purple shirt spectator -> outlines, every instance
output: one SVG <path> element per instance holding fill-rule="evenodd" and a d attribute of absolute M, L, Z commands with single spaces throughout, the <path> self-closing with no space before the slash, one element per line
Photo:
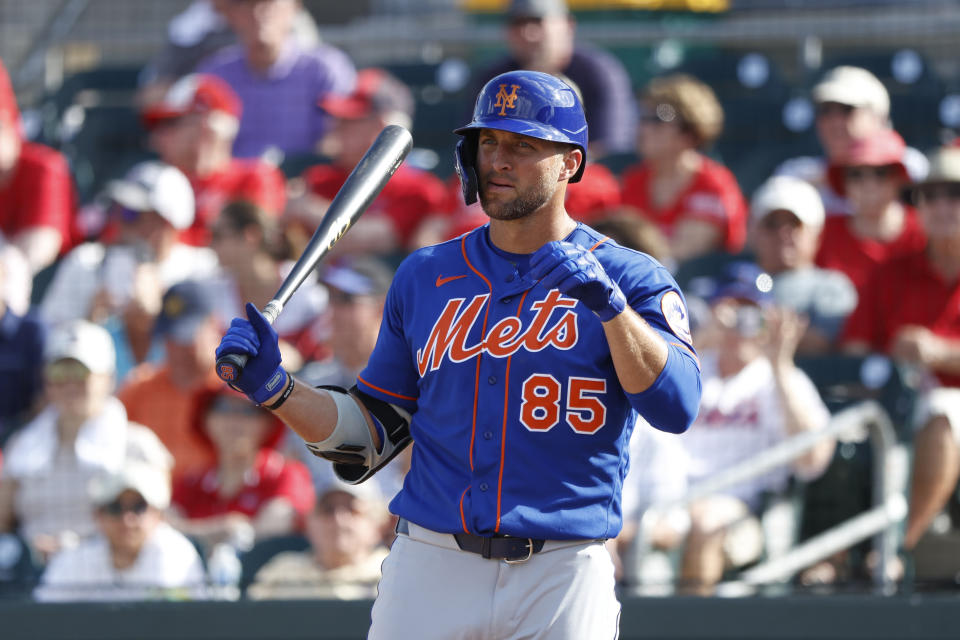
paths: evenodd
<path fill-rule="evenodd" d="M 335 48 L 323 45 L 305 52 L 291 42 L 285 48 L 277 62 L 264 74 L 257 73 L 249 66 L 241 46 L 232 46 L 212 56 L 200 64 L 198 71 L 216 75 L 227 81 L 240 97 L 243 105 L 239 131 L 232 150 L 236 157 L 259 157 L 272 146 L 286 153 L 312 152 L 317 142 L 326 130 L 326 118 L 316 104 L 328 93 L 348 93 L 353 87 L 356 73 L 353 63 L 345 53 Z"/>

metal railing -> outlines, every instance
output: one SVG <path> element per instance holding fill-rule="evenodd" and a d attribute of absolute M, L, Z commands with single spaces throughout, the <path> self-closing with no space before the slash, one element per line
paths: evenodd
<path fill-rule="evenodd" d="M 878 560 L 872 569 L 872 581 L 878 592 L 889 593 L 894 588 L 888 567 L 897 550 L 899 524 L 906 518 L 907 506 L 904 490 L 906 472 L 905 451 L 897 444 L 894 427 L 887 411 L 875 400 L 865 400 L 835 414 L 826 428 L 817 432 L 799 434 L 691 487 L 682 498 L 654 504 L 643 512 L 631 553 L 635 570 L 644 556 L 652 551 L 651 535 L 658 518 L 662 515 L 678 508 L 685 508 L 697 500 L 719 493 L 746 480 L 764 474 L 801 456 L 828 438 L 839 438 L 866 428 L 873 455 L 872 480 L 872 508 L 822 533 L 774 558 L 769 559 L 743 572 L 738 580 L 718 585 L 718 594 L 739 595 L 750 593 L 758 586 L 789 580 L 796 572 L 871 537 Z M 633 585 L 641 593 L 644 585 Z"/>

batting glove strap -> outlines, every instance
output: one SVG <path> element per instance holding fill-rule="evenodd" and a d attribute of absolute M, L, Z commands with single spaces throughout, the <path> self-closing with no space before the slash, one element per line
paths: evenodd
<path fill-rule="evenodd" d="M 607 322 L 623 312 L 626 307 L 626 299 L 621 289 L 614 282 L 613 287 L 610 291 L 608 300 L 606 305 L 599 309 L 591 309 L 598 317 L 603 322 Z"/>

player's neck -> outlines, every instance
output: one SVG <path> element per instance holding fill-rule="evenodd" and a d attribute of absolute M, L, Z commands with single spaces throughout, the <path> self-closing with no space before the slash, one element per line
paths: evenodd
<path fill-rule="evenodd" d="M 492 219 L 490 223 L 490 241 L 498 248 L 509 253 L 524 254 L 532 253 L 548 242 L 561 240 L 570 234 L 576 227 L 576 223 L 562 208 L 557 211 L 539 211 L 523 218 L 512 220 L 500 220 Z"/>

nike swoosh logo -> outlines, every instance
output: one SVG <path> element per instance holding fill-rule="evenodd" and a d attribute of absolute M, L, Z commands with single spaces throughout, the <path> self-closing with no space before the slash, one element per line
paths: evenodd
<path fill-rule="evenodd" d="M 438 275 L 435 285 L 439 287 L 451 281 L 466 277 L 466 275 L 458 275 L 454 276 L 450 276 L 445 278 Z"/>

